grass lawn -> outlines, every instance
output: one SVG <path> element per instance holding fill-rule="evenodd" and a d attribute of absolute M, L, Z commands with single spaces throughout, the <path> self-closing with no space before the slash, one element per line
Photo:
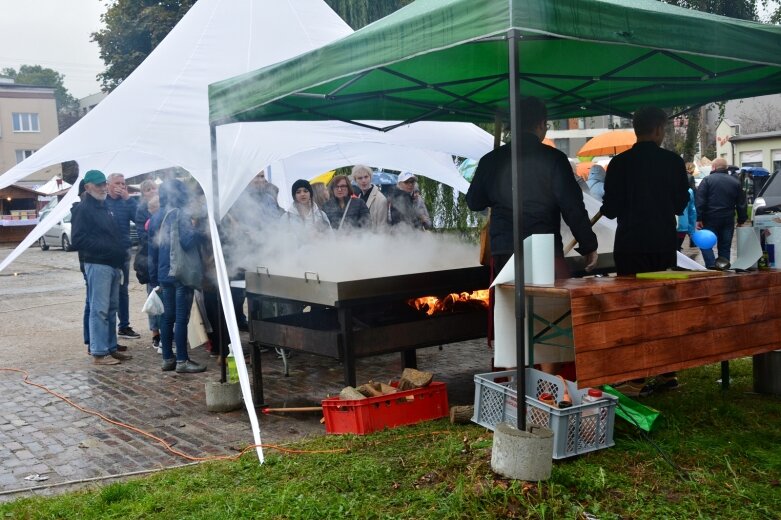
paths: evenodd
<path fill-rule="evenodd" d="M 191 518 L 218 519 L 249 518 L 339 518 L 460 519 L 497 518 L 601 519 L 780 519 L 781 511 L 781 398 L 751 394 L 751 360 L 746 359 L 731 363 L 733 381 L 730 391 L 722 392 L 716 382 L 720 375 L 718 364 L 681 372 L 681 389 L 645 398 L 643 402 L 662 411 L 662 418 L 651 439 L 674 465 L 674 469 L 648 440 L 617 418 L 616 447 L 554 463 L 552 479 L 539 484 L 497 478 L 490 469 L 492 433 L 476 425 L 453 426 L 444 420 L 362 436 L 326 436 L 294 445 L 301 450 L 345 449 L 341 453 L 281 455 L 268 450 L 266 464 L 259 466 L 254 455 L 246 454 L 240 461 L 207 463 L 51 498 L 26 498 L 0 506 L 0 518 L 76 518 L 80 519 Z"/>

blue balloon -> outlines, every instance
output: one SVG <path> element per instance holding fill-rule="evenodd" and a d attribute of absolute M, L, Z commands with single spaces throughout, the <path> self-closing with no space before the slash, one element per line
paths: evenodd
<path fill-rule="evenodd" d="M 710 249 L 714 247 L 717 242 L 717 238 L 715 234 L 711 231 L 706 229 L 702 229 L 695 232 L 692 236 L 693 241 L 698 248 L 705 249 Z"/>

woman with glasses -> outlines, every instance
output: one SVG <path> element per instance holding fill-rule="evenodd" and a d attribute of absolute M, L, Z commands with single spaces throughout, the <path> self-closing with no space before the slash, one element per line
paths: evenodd
<path fill-rule="evenodd" d="M 359 198 L 354 196 L 348 177 L 344 175 L 335 175 L 330 183 L 330 199 L 323 205 L 323 210 L 328 217 L 331 227 L 336 230 L 340 230 L 352 228 L 370 228 L 370 213 L 368 207 L 364 201 Z"/>

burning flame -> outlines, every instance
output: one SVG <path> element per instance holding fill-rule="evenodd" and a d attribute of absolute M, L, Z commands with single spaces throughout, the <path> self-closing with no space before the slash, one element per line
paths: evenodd
<path fill-rule="evenodd" d="M 489 292 L 487 289 L 472 292 L 452 293 L 442 298 L 434 296 L 427 296 L 407 301 L 409 305 L 419 311 L 425 312 L 430 316 L 435 314 L 451 312 L 456 312 L 465 308 L 465 307 L 472 308 L 476 305 L 487 309 L 488 305 Z"/>

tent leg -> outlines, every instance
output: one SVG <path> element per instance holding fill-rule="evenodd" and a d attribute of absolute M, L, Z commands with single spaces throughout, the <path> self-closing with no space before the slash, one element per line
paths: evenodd
<path fill-rule="evenodd" d="M 513 243 L 515 263 L 515 306 L 516 364 L 517 368 L 516 385 L 518 396 L 517 428 L 526 431 L 525 372 L 525 336 L 524 332 L 525 310 L 525 302 L 523 242 L 523 217 L 522 180 L 520 174 L 520 155 L 521 149 L 520 138 L 519 77 L 518 34 L 516 30 L 508 31 L 509 83 L 511 146 L 512 191 L 514 198 L 513 210 L 514 224 Z"/>

